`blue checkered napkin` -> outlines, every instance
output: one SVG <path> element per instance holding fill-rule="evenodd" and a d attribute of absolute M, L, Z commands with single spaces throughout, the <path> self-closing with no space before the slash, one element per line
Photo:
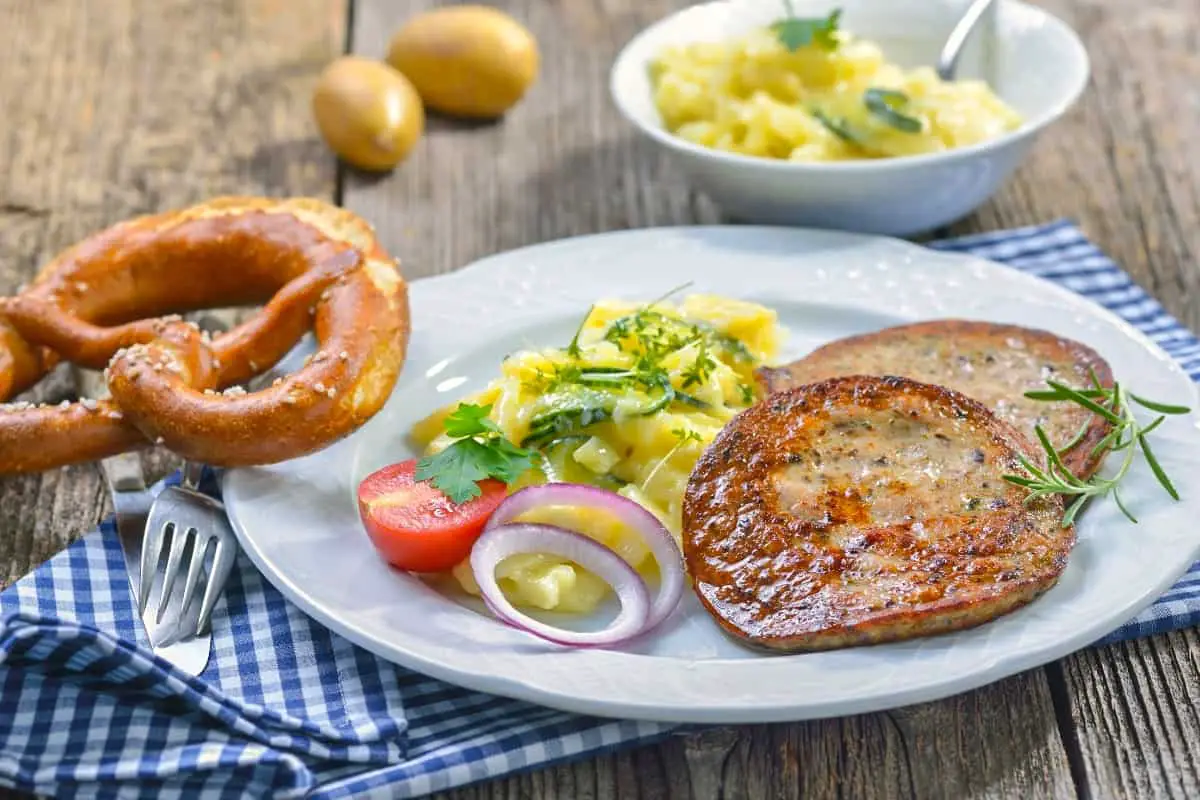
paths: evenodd
<path fill-rule="evenodd" d="M 385 663 L 312 622 L 287 601 L 242 556 L 214 618 L 214 652 L 206 673 L 189 679 L 152 656 L 135 619 L 118 540 L 107 522 L 0 595 L 0 783 L 56 797 L 408 797 L 670 736 L 670 726 L 583 717 L 461 689 Z M 1062 223 L 937 243 L 934 247 L 973 252 L 1056 281 L 1110 308 L 1145 331 L 1200 381 L 1200 342 L 1166 314 L 1070 224 Z M 1117 640 L 1200 624 L 1200 564 L 1156 604 L 1108 638 Z"/>

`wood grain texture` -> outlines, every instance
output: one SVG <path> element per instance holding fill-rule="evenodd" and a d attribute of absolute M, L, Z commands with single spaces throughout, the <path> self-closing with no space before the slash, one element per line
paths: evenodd
<path fill-rule="evenodd" d="M 1078 30 L 1092 61 L 1092 81 L 1076 108 L 1042 135 L 1030 159 L 1019 169 L 1013 180 L 973 217 L 953 227 L 950 232 L 968 232 L 1035 223 L 1062 217 L 1074 219 L 1108 254 L 1192 330 L 1200 329 L 1200 154 L 1195 138 L 1200 130 L 1200 9 L 1194 0 L 1041 0 L 1037 3 Z"/>
<path fill-rule="evenodd" d="M 94 231 L 130 216 L 185 205 L 222 193 L 310 194 L 332 197 L 335 167 L 317 138 L 309 118 L 309 94 L 318 70 L 345 45 L 343 0 L 230 0 L 198 3 L 187 0 L 5 0 L 0 3 L 0 30 L 21 32 L 0 48 L 0 195 L 0 293 L 14 290 L 54 253 Z M 85 465 L 42 474 L 0 480 L 0 587 L 16 579 L 95 524 L 107 510 L 107 497 L 95 466 Z M 59 400 L 72 392 L 64 373 L 40 387 L 39 399 Z M 163 453 L 151 453 L 147 468 L 157 478 L 173 463 Z"/>
<path fill-rule="evenodd" d="M 229 192 L 334 195 L 334 163 L 315 137 L 308 115 L 308 94 L 317 73 L 344 43 L 345 0 L 38 0 L 0 0 L 0 30 L 19 31 L 0 53 L 0 290 L 11 291 L 57 250 L 112 221 Z M 724 729 L 449 793 L 443 798 L 869 798 L 1200 797 L 1200 636 L 1190 631 L 1093 650 L 962 696 L 891 712 L 803 724 Z M 346 205 L 373 220 L 412 278 L 448 271 L 489 253 L 563 236 L 639 226 L 720 221 L 720 213 L 621 121 L 607 96 L 607 71 L 614 53 L 638 28 L 681 4 L 681 0 L 505 0 L 499 3 L 535 30 L 543 47 L 542 79 L 500 124 L 466 125 L 434 117 L 413 158 L 389 176 L 346 175 L 340 190 Z M 1093 85 L 1077 109 L 1043 136 L 1031 159 L 993 201 L 949 232 L 958 233 L 1071 217 L 1193 329 L 1200 327 L 1200 162 L 1194 141 L 1200 125 L 1200 23 L 1194 0 L 1041 0 L 1043 5 L 1081 30 L 1093 60 Z M 88 466 L 0 481 L 0 587 L 61 548 L 105 513 L 106 499 L 95 469 Z M 356 0 L 352 44 L 357 52 L 378 56 L 395 26 L 431 1 Z M 62 377 L 43 386 L 43 397 L 58 399 L 70 391 Z M 159 453 L 148 462 L 157 477 L 171 462 Z"/>
<path fill-rule="evenodd" d="M 500 4 L 531 29 L 540 42 L 542 62 L 540 77 L 521 103 L 497 124 L 461 123 L 430 115 L 426 135 L 403 166 L 385 177 L 347 174 L 343 190 L 343 204 L 377 223 L 384 245 L 401 258 L 406 273 L 415 278 L 449 271 L 491 253 L 561 237 L 639 226 L 720 221 L 714 206 L 690 190 L 649 145 L 638 140 L 616 112 L 607 93 L 607 71 L 619 47 L 644 25 L 669 12 L 676 3 L 664 0 L 515 0 Z M 352 46 L 356 53 L 376 57 L 384 55 L 390 33 L 415 12 L 438 4 L 429 0 L 372 0 L 355 4 Z"/>
<path fill-rule="evenodd" d="M 1063 687 L 1069 700 L 1069 720 L 1088 797 L 1200 797 L 1200 703 L 1196 692 L 1200 686 L 1200 634 L 1194 629 L 1079 652 L 1061 663 Z"/>
<path fill-rule="evenodd" d="M 1013 182 L 961 229 L 996 228 L 1065 216 L 1074 218 L 1096 242 L 1193 331 L 1200 330 L 1200 147 L 1200 9 L 1193 0 L 1156 0 L 1140 3 L 1100 0 L 1044 0 L 1040 4 L 1072 25 L 1085 41 L 1093 63 L 1093 80 L 1077 109 L 1043 137 L 1030 160 Z M 1200 797 L 1200 638 L 1194 630 L 1079 652 L 1051 670 L 1052 682 L 1072 748 L 1082 797 Z"/>
<path fill-rule="evenodd" d="M 804 800 L 808 798 L 1071 798 L 1075 795 L 1051 708 L 1043 703 L 1046 692 L 1039 673 L 1014 678 L 947 701 L 887 712 L 810 723 L 714 729 L 652 746 L 515 777 L 439 795 L 440 800 L 498 800 L 512 798 L 576 798 L 617 799 L 688 798 L 695 800 Z"/>

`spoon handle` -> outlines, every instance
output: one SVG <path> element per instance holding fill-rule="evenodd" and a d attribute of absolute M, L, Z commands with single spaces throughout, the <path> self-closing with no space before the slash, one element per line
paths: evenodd
<path fill-rule="evenodd" d="M 936 69 L 940 78 L 947 81 L 953 80 L 957 69 L 957 64 L 963 48 L 970 34 L 979 21 L 993 4 L 995 0 L 973 0 L 968 8 L 951 32 L 939 56 Z"/>

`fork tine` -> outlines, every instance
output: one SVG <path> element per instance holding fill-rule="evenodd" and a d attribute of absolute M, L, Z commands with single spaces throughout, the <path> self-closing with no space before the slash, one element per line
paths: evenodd
<path fill-rule="evenodd" d="M 208 628 L 210 617 L 236 560 L 236 546 L 229 538 L 217 536 L 213 563 L 208 582 L 206 587 L 198 620 L 197 632 L 203 632 Z"/>
<path fill-rule="evenodd" d="M 161 623 L 163 619 L 173 587 L 180 571 L 184 550 L 187 544 L 196 534 L 196 528 L 189 528 L 181 532 L 180 526 L 176 526 L 163 578 L 163 583 L 158 607 L 156 611 L 156 622 Z"/>
<path fill-rule="evenodd" d="M 139 617 L 144 615 L 153 585 L 155 575 L 161 556 L 167 533 L 173 531 L 174 523 L 169 521 L 160 526 L 152 527 L 148 525 L 145 530 L 142 547 L 139 579 L 137 596 Z"/>
<path fill-rule="evenodd" d="M 203 574 L 204 560 L 210 544 L 213 540 L 212 536 L 204 537 L 197 531 L 182 594 L 181 607 L 181 615 L 186 616 L 188 610 L 195 595 L 196 590 Z"/>

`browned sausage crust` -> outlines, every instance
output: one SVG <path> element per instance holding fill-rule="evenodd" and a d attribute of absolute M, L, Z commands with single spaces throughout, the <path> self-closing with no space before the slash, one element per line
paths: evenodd
<path fill-rule="evenodd" d="M 1031 601 L 1058 580 L 1075 540 L 1073 527 L 1062 527 L 1063 503 L 1056 495 L 1025 506 L 1026 491 L 1001 480 L 1004 473 L 1020 473 L 1017 455 L 1030 447 L 1018 433 L 977 402 L 951 390 L 902 378 L 849 376 L 781 391 L 735 417 L 706 450 L 691 473 L 683 503 L 683 550 L 696 595 L 725 630 L 746 642 L 780 651 L 817 650 L 911 638 L 978 625 Z"/>
<path fill-rule="evenodd" d="M 1105 453 L 1092 452 L 1111 427 L 1109 422 L 1072 403 L 1047 403 L 1024 398 L 1027 390 L 1045 389 L 1047 378 L 1078 387 L 1090 385 L 1092 371 L 1104 386 L 1112 386 L 1112 372 L 1106 361 L 1088 346 L 1041 330 L 987 322 L 947 319 L 900 326 L 830 342 L 790 365 L 759 370 L 760 387 L 768 393 L 841 375 L 896 375 L 948 387 L 979 401 L 1035 442 L 1033 427 L 1040 423 L 1053 443 L 1060 448 L 1072 441 L 1082 430 L 1085 434 L 1063 459 L 1070 469 L 1084 479 L 1096 471 Z"/>

